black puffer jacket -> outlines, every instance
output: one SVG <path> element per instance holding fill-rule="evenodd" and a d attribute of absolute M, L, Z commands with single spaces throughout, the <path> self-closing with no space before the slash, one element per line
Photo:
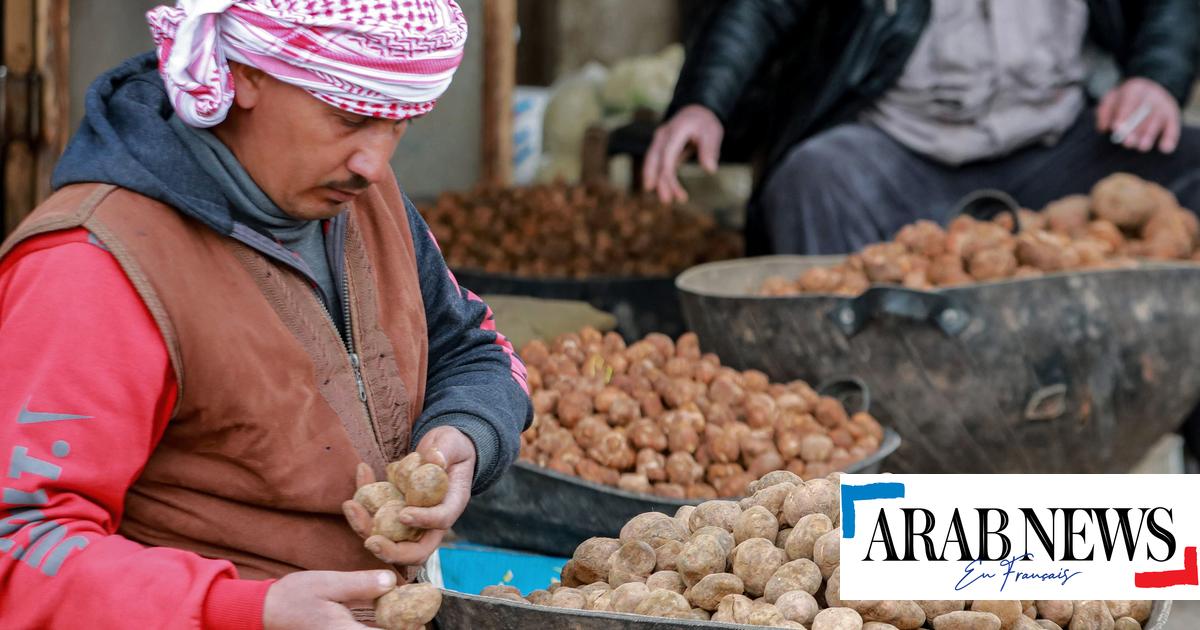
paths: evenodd
<path fill-rule="evenodd" d="M 726 0 L 711 16 L 690 49 L 667 116 L 685 106 L 698 103 L 712 110 L 727 128 L 726 158 L 748 139 L 759 162 L 760 183 L 793 146 L 820 131 L 851 119 L 897 81 L 931 15 L 931 0 Z M 1200 0 L 1089 0 L 1091 40 L 1112 55 L 1126 75 L 1147 77 L 1164 86 L 1182 103 L 1190 91 L 1200 53 Z"/>

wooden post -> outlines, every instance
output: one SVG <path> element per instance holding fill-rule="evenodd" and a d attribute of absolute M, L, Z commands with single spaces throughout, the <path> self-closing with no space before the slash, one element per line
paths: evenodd
<path fill-rule="evenodd" d="M 7 71 L 3 81 L 3 159 L 3 233 L 9 232 L 42 200 L 49 195 L 51 173 L 66 143 L 70 129 L 69 112 L 69 0 L 11 0 L 3 3 L 3 39 L 2 62 Z"/>
<path fill-rule="evenodd" d="M 516 48 L 515 33 L 517 21 L 517 0 L 484 0 L 484 23 L 483 27 L 484 49 L 483 137 L 482 148 L 482 179 L 488 183 L 503 186 L 511 184 L 513 172 L 513 118 L 512 105 L 515 86 L 516 64 Z"/>
<path fill-rule="evenodd" d="M 69 0 L 37 0 L 36 34 L 37 69 L 39 80 L 36 87 L 40 90 L 39 124 L 35 130 L 36 175 L 35 194 L 38 203 L 49 196 L 51 176 L 54 168 L 65 147 L 71 130 L 70 109 L 69 62 L 70 58 L 69 35 Z"/>
<path fill-rule="evenodd" d="M 8 69 L 4 81 L 4 223 L 6 234 L 33 208 L 35 196 L 34 190 L 35 168 L 29 128 L 31 95 L 30 89 L 35 59 L 35 38 L 34 33 L 35 7 L 32 1 L 3 2 L 3 64 Z"/>

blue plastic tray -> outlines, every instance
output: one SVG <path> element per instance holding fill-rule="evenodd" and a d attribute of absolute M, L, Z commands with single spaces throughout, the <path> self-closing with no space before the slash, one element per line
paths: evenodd
<path fill-rule="evenodd" d="M 524 594 L 537 589 L 544 589 L 560 578 L 562 566 L 567 562 L 566 558 L 552 557 L 466 543 L 443 544 L 426 567 L 431 582 L 449 590 L 476 596 L 487 586 L 500 584 L 514 586 Z"/>

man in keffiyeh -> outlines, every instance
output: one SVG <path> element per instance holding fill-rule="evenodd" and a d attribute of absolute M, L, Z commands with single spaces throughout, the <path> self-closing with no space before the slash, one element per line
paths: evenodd
<path fill-rule="evenodd" d="M 524 367 L 480 300 L 455 282 L 423 220 L 400 190 L 389 163 L 411 119 L 432 111 L 462 60 L 468 25 L 453 0 L 182 0 L 147 13 L 156 51 L 135 57 L 95 81 L 86 97 L 86 117 L 54 172 L 55 191 L 0 248 L 0 452 L 8 458 L 0 539 L 0 628 L 361 628 L 359 611 L 429 557 L 472 495 L 491 486 L 517 457 L 521 432 L 532 418 Z M 404 508 L 400 520 L 418 532 L 412 539 L 373 535 L 372 515 L 350 498 L 411 450 L 447 470 L 450 489 L 441 505 Z"/>

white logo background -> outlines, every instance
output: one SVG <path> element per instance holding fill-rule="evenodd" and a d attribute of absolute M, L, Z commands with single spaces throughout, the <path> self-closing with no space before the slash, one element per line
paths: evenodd
<path fill-rule="evenodd" d="M 1200 478 L 1186 475 L 843 475 L 843 497 L 848 486 L 904 483 L 904 499 L 874 499 L 854 502 L 855 537 L 841 539 L 841 599 L 957 600 L 1068 599 L 1200 599 L 1200 586 L 1182 585 L 1163 588 L 1136 588 L 1135 572 L 1184 571 L 1186 547 L 1200 547 Z M 1004 533 L 1013 544 L 1006 561 L 961 562 L 955 535 L 949 534 L 953 513 L 957 507 L 972 556 L 980 554 L 979 508 L 999 508 L 1009 517 Z M 903 508 L 923 508 L 932 512 L 936 523 L 929 534 L 936 554 L 944 554 L 948 561 L 925 561 L 925 544 L 917 538 L 914 551 L 919 561 L 879 561 L 886 555 L 876 527 L 880 512 L 885 512 L 896 554 L 903 558 L 909 547 Z M 1117 531 L 1117 515 L 1111 510 L 1104 512 L 1114 544 L 1111 562 L 1106 556 L 1099 525 L 1093 514 L 1077 513 L 1074 522 L 1074 556 L 1082 558 L 1092 554 L 1092 561 L 1062 561 L 1065 538 L 1063 508 L 1131 508 L 1129 515 L 1135 556 L 1130 562 L 1124 538 Z M 1166 558 L 1168 545 L 1152 534 L 1142 510 L 1165 506 L 1153 518 L 1175 537 L 1174 555 L 1162 563 L 1148 559 L 1147 552 L 1160 559 Z M 1054 543 L 1054 557 L 1049 556 L 1020 509 L 1032 508 Z M 1000 552 L 1003 540 L 994 535 L 988 537 L 992 557 Z M 915 514 L 913 526 L 918 533 L 926 527 L 924 515 Z M 989 517 L 989 529 L 996 531 L 1001 518 L 993 512 Z M 1028 552 L 1034 556 L 1028 561 L 1011 561 Z M 843 520 L 849 517 L 846 501 L 842 502 Z M 865 561 L 869 549 L 874 561 Z"/>

